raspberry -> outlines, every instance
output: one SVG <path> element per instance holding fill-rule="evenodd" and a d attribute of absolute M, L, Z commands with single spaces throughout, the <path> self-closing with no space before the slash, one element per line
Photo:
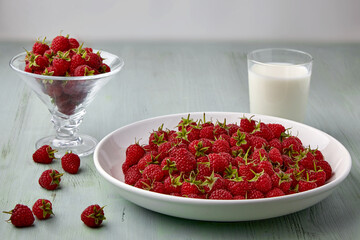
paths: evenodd
<path fill-rule="evenodd" d="M 58 152 L 56 151 L 58 150 L 53 149 L 48 145 L 43 145 L 43 146 L 36 150 L 33 155 L 32 157 L 33 157 L 34 162 L 40 163 L 49 164 L 55 159 L 54 153 Z"/>
<path fill-rule="evenodd" d="M 142 157 L 144 156 L 145 152 L 145 150 L 140 146 L 138 142 L 135 142 L 137 143 L 131 145 L 127 147 L 126 152 L 126 160 L 125 160 L 130 166 L 133 165 L 137 164 Z"/>
<path fill-rule="evenodd" d="M 64 175 L 60 173 L 56 170 L 52 169 L 47 169 L 49 170 L 45 170 L 41 175 L 38 181 L 39 181 L 40 186 L 48 190 L 55 190 L 59 185 L 61 180 L 61 176 Z"/>
<path fill-rule="evenodd" d="M 230 147 L 229 143 L 225 140 L 221 139 L 218 139 L 214 141 L 212 145 L 212 151 L 215 153 L 219 153 L 224 152 L 229 153 L 230 151 Z"/>
<path fill-rule="evenodd" d="M 151 164 L 144 169 L 142 173 L 143 177 L 147 178 L 154 181 L 161 181 L 163 179 L 164 175 L 164 174 L 160 166 L 161 165 Z M 130 169 L 129 170 L 130 172 Z"/>
<path fill-rule="evenodd" d="M 101 207 L 97 204 L 93 205 L 91 205 L 86 208 L 81 214 L 81 219 L 84 223 L 84 224 L 92 228 L 99 227 L 106 218 L 105 219 L 103 208 L 105 207 Z"/>
<path fill-rule="evenodd" d="M 125 183 L 129 184 L 130 185 L 135 185 L 136 183 L 142 176 L 141 172 L 139 170 L 137 165 L 134 165 L 128 169 L 124 175 L 125 179 Z"/>
<path fill-rule="evenodd" d="M 35 216 L 39 219 L 42 220 L 50 218 L 50 217 L 53 213 L 52 208 L 52 204 L 49 200 L 45 199 L 38 199 L 34 204 L 32 208 L 32 211 Z"/>
<path fill-rule="evenodd" d="M 65 37 L 60 35 L 56 37 L 52 40 L 51 47 L 51 48 L 56 54 L 59 50 L 60 51 L 64 52 L 69 50 L 70 49 L 70 45 L 68 37 Z"/>
<path fill-rule="evenodd" d="M 80 159 L 78 155 L 71 152 L 67 152 L 61 159 L 61 163 L 62 167 L 64 170 L 65 171 L 72 174 L 76 174 L 77 173 L 80 166 Z"/>
<path fill-rule="evenodd" d="M 226 158 L 217 153 L 212 153 L 208 155 L 209 160 L 211 169 L 213 169 L 213 171 L 217 173 L 221 173 L 225 171 L 226 167 L 230 164 L 229 163 Z"/>
<path fill-rule="evenodd" d="M 229 200 L 233 198 L 232 194 L 228 191 L 224 189 L 218 189 L 211 193 L 211 194 L 209 198 L 210 199 L 225 200 Z"/>
<path fill-rule="evenodd" d="M 19 227 L 26 227 L 30 226 L 34 223 L 35 219 L 32 212 L 28 206 L 20 204 L 16 204 L 16 205 L 13 210 L 6 212 L 5 210 L 3 213 L 11 214 L 11 216 L 9 220 L 14 226 Z"/>

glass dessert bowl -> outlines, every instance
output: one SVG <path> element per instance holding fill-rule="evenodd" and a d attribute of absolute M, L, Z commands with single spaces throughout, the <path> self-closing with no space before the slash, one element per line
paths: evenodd
<path fill-rule="evenodd" d="M 51 120 L 56 131 L 55 135 L 45 137 L 40 139 L 36 142 L 35 147 L 38 148 L 44 145 L 49 145 L 58 151 L 56 155 L 61 156 L 66 152 L 71 151 L 81 156 L 85 156 L 92 154 L 98 142 L 95 138 L 87 135 L 78 133 L 78 129 L 83 119 L 86 112 L 86 108 L 94 99 L 98 91 L 113 77 L 121 70 L 124 64 L 123 60 L 116 56 L 103 50 L 100 55 L 104 58 L 104 62 L 110 67 L 111 71 L 109 72 L 90 76 L 72 77 L 48 76 L 29 73 L 24 71 L 25 65 L 25 60 L 26 52 L 17 55 L 10 60 L 10 66 L 30 87 L 47 107 L 52 116 Z"/>

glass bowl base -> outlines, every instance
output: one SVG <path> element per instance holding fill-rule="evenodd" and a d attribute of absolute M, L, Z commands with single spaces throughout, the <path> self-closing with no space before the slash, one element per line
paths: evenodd
<path fill-rule="evenodd" d="M 36 149 L 37 149 L 44 145 L 50 145 L 52 148 L 57 150 L 58 151 L 54 154 L 56 158 L 60 158 L 67 152 L 71 151 L 76 154 L 80 157 L 87 156 L 93 153 L 98 142 L 95 138 L 92 137 L 87 135 L 79 134 L 77 138 L 69 140 L 57 138 L 55 135 L 45 137 L 37 141 L 35 145 Z"/>

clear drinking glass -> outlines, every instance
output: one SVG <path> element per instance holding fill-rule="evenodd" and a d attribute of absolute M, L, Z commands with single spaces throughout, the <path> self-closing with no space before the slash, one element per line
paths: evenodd
<path fill-rule="evenodd" d="M 293 120 L 300 122 L 304 121 L 309 90 L 313 59 L 311 55 L 305 52 L 291 49 L 277 48 L 255 50 L 247 55 L 248 65 L 248 71 L 250 110 L 251 113 L 261 114 L 275 116 Z"/>
<path fill-rule="evenodd" d="M 107 65 L 111 68 L 110 72 L 91 76 L 77 77 L 70 77 L 48 76 L 29 73 L 24 71 L 25 65 L 25 58 L 26 52 L 19 54 L 11 59 L 9 64 L 16 72 L 36 94 L 47 107 L 52 116 L 51 120 L 56 131 L 55 135 L 49 136 L 42 138 L 36 142 L 35 147 L 38 148 L 44 145 L 49 145 L 57 150 L 57 156 L 61 156 L 67 151 L 71 151 L 81 156 L 85 156 L 91 154 L 94 150 L 98 142 L 95 138 L 87 135 L 78 133 L 78 127 L 82 122 L 86 112 L 85 108 L 93 101 L 96 94 L 111 78 L 121 70 L 124 64 L 123 60 L 116 56 L 107 52 L 101 51 L 101 55 Z"/>

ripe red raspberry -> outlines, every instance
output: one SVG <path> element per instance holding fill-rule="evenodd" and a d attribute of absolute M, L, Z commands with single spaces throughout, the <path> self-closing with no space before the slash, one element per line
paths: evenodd
<path fill-rule="evenodd" d="M 63 74 L 57 69 L 57 68 L 53 66 L 48 66 L 50 67 L 46 67 L 42 73 L 42 75 L 51 76 L 59 76 Z"/>
<path fill-rule="evenodd" d="M 147 178 L 154 181 L 161 181 L 163 179 L 164 175 L 164 174 L 160 166 L 161 165 L 154 164 L 150 164 L 144 169 L 142 173 L 142 177 Z"/>
<path fill-rule="evenodd" d="M 315 181 L 312 181 L 308 180 L 310 181 L 303 179 L 301 179 L 298 184 L 298 191 L 301 192 L 307 191 L 313 189 L 317 187 L 317 185 Z"/>
<path fill-rule="evenodd" d="M 170 157 L 165 157 L 162 161 L 160 165 L 162 170 L 164 174 L 164 176 L 168 176 L 177 172 L 176 164 L 175 159 L 176 158 Z"/>
<path fill-rule="evenodd" d="M 292 181 L 291 174 L 280 171 L 279 173 L 276 173 L 271 176 L 272 181 L 274 189 L 275 188 L 280 188 L 284 193 L 288 193 L 289 192 L 292 185 Z"/>
<path fill-rule="evenodd" d="M 230 147 L 229 142 L 225 140 L 220 138 L 220 139 L 215 140 L 212 145 L 212 152 L 215 153 L 219 153 L 223 152 L 228 153 L 230 152 Z"/>
<path fill-rule="evenodd" d="M 88 76 L 95 75 L 95 70 L 89 66 L 87 65 L 81 65 L 77 67 L 76 67 L 74 71 L 73 76 Z"/>
<path fill-rule="evenodd" d="M 228 167 L 229 163 L 226 158 L 219 154 L 215 153 L 212 153 L 208 155 L 209 160 L 211 169 L 213 169 L 213 171 L 217 173 L 221 173 L 225 171 L 226 167 Z"/>
<path fill-rule="evenodd" d="M 323 170 L 324 172 L 325 170 L 326 176 L 326 181 L 329 180 L 332 175 L 332 168 L 328 162 L 324 160 L 321 160 L 316 163 L 317 168 L 319 168 Z"/>
<path fill-rule="evenodd" d="M 228 191 L 224 189 L 218 189 L 214 191 L 213 191 L 210 196 L 209 199 L 218 200 L 231 200 L 233 198 L 232 194 Z"/>
<path fill-rule="evenodd" d="M 214 140 L 214 126 L 210 126 L 212 125 L 204 127 L 200 130 L 199 134 L 199 138 L 205 138 L 210 140 Z"/>
<path fill-rule="evenodd" d="M 93 205 L 91 205 L 86 208 L 82 213 L 81 215 L 81 219 L 84 223 L 86 225 L 89 227 L 93 228 L 98 227 L 102 224 L 103 220 L 105 220 L 104 211 L 103 212 L 104 207 L 101 207 L 97 204 Z"/>
<path fill-rule="evenodd" d="M 34 162 L 46 164 L 50 164 L 55 158 L 54 154 L 58 151 L 57 150 L 50 148 L 52 147 L 48 145 L 44 145 L 38 149 L 34 152 L 32 157 L 33 157 Z"/>
<path fill-rule="evenodd" d="M 222 189 L 226 188 L 226 184 L 225 181 L 221 175 L 213 172 L 212 173 L 210 176 L 204 177 L 204 180 L 201 185 L 203 188 L 206 194 L 210 194 L 214 191 L 218 189 Z"/>
<path fill-rule="evenodd" d="M 321 170 L 316 170 L 318 171 L 309 171 L 309 180 L 311 181 L 315 181 L 315 182 L 317 186 L 318 187 L 324 185 L 326 180 L 326 175 L 325 171 Z"/>
<path fill-rule="evenodd" d="M 284 126 L 280 124 L 273 123 L 269 123 L 268 125 L 267 123 L 267 126 L 272 132 L 275 138 L 280 138 L 281 136 L 285 131 L 286 130 Z"/>
<path fill-rule="evenodd" d="M 48 58 L 45 57 L 40 55 L 35 55 L 37 56 L 32 57 L 29 62 L 29 67 L 34 73 L 38 73 L 41 74 L 44 69 L 49 66 L 49 62 Z"/>
<path fill-rule="evenodd" d="M 52 208 L 52 204 L 49 200 L 45 199 L 38 199 L 34 204 L 32 208 L 32 211 L 35 216 L 39 219 L 42 220 L 50 218 L 50 217 L 53 213 Z"/>
<path fill-rule="evenodd" d="M 86 63 L 85 59 L 86 53 L 82 54 L 80 53 L 76 53 L 71 57 L 71 61 L 69 69 L 70 70 L 70 74 L 74 75 L 75 70 L 78 66 L 85 65 Z"/>
<path fill-rule="evenodd" d="M 102 59 L 100 55 L 100 52 L 96 53 L 94 53 L 90 52 L 92 53 L 87 53 L 85 58 L 86 64 L 87 65 L 93 68 L 94 69 L 99 69 L 101 65 L 102 61 Z"/>
<path fill-rule="evenodd" d="M 205 155 L 209 154 L 212 150 L 212 144 L 210 140 L 205 138 L 201 138 L 203 139 L 195 140 L 189 143 L 188 148 L 188 149 L 191 153 L 197 157 L 205 156 Z"/>
<path fill-rule="evenodd" d="M 194 156 L 187 150 L 183 148 L 179 148 L 174 150 L 170 153 L 170 156 L 174 157 L 176 165 L 176 168 L 181 172 L 188 173 L 195 169 L 196 167 L 196 160 Z"/>
<path fill-rule="evenodd" d="M 240 126 L 244 132 L 251 133 L 254 129 L 256 125 L 256 121 L 250 118 L 242 117 L 244 118 L 241 118 L 240 122 Z"/>
<path fill-rule="evenodd" d="M 190 194 L 197 194 L 197 195 L 201 194 L 200 187 L 196 183 L 188 181 L 184 181 L 181 186 L 181 195 L 184 196 L 188 196 Z"/>
<path fill-rule="evenodd" d="M 139 170 L 137 165 L 132 165 L 125 173 L 124 171 L 125 183 L 131 185 L 135 185 L 136 183 L 142 176 L 141 172 Z"/>
<path fill-rule="evenodd" d="M 80 45 L 78 41 L 76 40 L 78 39 L 73 38 L 69 38 L 70 49 L 75 49 L 79 47 Z"/>
<path fill-rule="evenodd" d="M 39 179 L 39 182 L 40 186 L 48 190 L 55 190 L 59 185 L 61 180 L 61 176 L 64 174 L 60 174 L 57 170 L 51 169 L 47 169 L 49 170 L 45 170 L 41 175 Z"/>
<path fill-rule="evenodd" d="M 182 179 L 181 175 L 175 175 L 173 176 L 169 175 L 169 176 L 165 178 L 164 183 L 165 192 L 168 194 L 175 193 L 180 193 L 181 191 Z"/>
<path fill-rule="evenodd" d="M 249 189 L 249 184 L 247 180 L 243 179 L 240 177 L 236 178 L 238 179 L 230 179 L 229 183 L 228 181 L 227 189 L 231 192 L 233 196 L 240 195 L 244 196 Z"/>
<path fill-rule="evenodd" d="M 56 56 L 53 58 L 52 63 L 53 67 L 55 67 L 59 73 L 59 75 L 63 75 L 64 76 L 69 69 L 70 67 L 70 62 L 71 60 L 69 56 L 69 51 L 65 52 L 58 51 Z"/>
<path fill-rule="evenodd" d="M 35 219 L 32 212 L 28 206 L 20 204 L 17 204 L 14 209 L 13 209 L 10 211 L 4 211 L 3 213 L 11 214 L 9 221 L 15 226 L 18 227 L 26 227 L 30 226 L 34 223 Z"/>
<path fill-rule="evenodd" d="M 107 64 L 103 63 L 102 63 L 99 69 L 99 72 L 102 73 L 110 72 L 111 70 L 111 69 Z"/>
<path fill-rule="evenodd" d="M 255 176 L 254 178 L 249 181 L 252 182 L 253 182 L 256 189 L 261 192 L 265 194 L 272 189 L 272 181 L 269 175 L 264 171 L 260 173 L 255 173 L 254 172 Z"/>
<path fill-rule="evenodd" d="M 144 155 L 145 154 L 145 150 L 140 146 L 138 142 L 134 143 L 136 144 L 131 144 L 131 145 L 127 147 L 126 152 L 126 159 L 125 161 L 131 166 L 137 164 L 139 161 Z"/>
<path fill-rule="evenodd" d="M 157 154 L 157 152 L 151 152 L 146 154 L 139 160 L 138 164 L 137 164 L 140 171 L 143 171 L 148 165 L 153 164 L 159 164 Z"/>
<path fill-rule="evenodd" d="M 69 50 L 70 49 L 70 45 L 69 41 L 68 36 L 66 37 L 59 35 L 60 36 L 56 36 L 52 41 L 51 46 L 51 48 L 56 54 L 59 50 L 60 51 L 64 52 Z"/>
<path fill-rule="evenodd" d="M 273 197 L 284 196 L 285 194 L 281 189 L 277 188 L 273 188 L 273 189 L 266 193 L 265 197 L 268 198 Z"/>
<path fill-rule="evenodd" d="M 42 55 L 44 55 L 45 51 L 46 51 L 50 48 L 49 47 L 45 41 L 46 40 L 46 36 L 41 42 L 41 40 L 37 40 L 34 44 L 32 48 L 32 52 L 35 54 Z"/>
<path fill-rule="evenodd" d="M 272 150 L 271 148 L 268 155 L 270 160 L 273 164 L 279 165 L 277 166 L 281 166 L 283 165 L 283 161 L 281 152 L 276 148 L 272 148 Z"/>
<path fill-rule="evenodd" d="M 72 174 L 76 174 L 77 173 L 80 166 L 80 159 L 78 155 L 74 153 L 70 152 L 67 152 L 61 159 L 61 163 L 62 167 L 64 170 L 65 171 Z"/>
<path fill-rule="evenodd" d="M 267 146 L 268 144 L 268 143 L 264 138 L 257 136 L 251 136 L 250 140 L 250 144 L 252 148 L 256 149 L 257 148 L 262 148 Z"/>
<path fill-rule="evenodd" d="M 259 122 L 255 127 L 252 133 L 253 136 L 256 136 L 261 137 L 268 141 L 272 140 L 274 137 L 273 133 L 272 132 L 268 127 L 267 124 L 263 123 L 264 122 Z"/>

